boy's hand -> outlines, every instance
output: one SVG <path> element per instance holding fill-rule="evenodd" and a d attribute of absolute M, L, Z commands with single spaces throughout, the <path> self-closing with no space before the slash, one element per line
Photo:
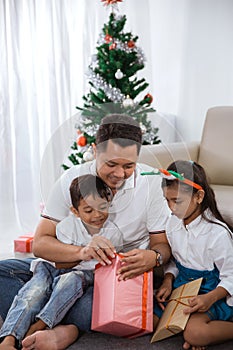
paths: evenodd
<path fill-rule="evenodd" d="M 99 263 L 103 265 L 103 266 L 107 264 L 110 265 L 112 261 L 107 257 L 115 258 L 115 255 L 116 251 L 110 240 L 102 236 L 93 236 L 92 240 L 88 244 L 88 245 L 82 248 L 80 252 L 80 259 L 88 261 L 86 260 L 96 259 Z"/>

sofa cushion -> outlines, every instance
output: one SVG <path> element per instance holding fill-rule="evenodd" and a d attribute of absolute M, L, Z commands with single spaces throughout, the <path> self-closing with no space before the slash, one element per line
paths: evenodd
<path fill-rule="evenodd" d="M 200 151 L 198 161 L 204 168 L 206 171 L 211 183 L 222 185 L 233 185 L 233 137 L 232 133 L 233 129 L 233 107 L 213 107 L 208 110 L 203 131 L 202 138 L 200 145 Z"/>
<path fill-rule="evenodd" d="M 233 205 L 232 201 L 233 197 L 233 186 L 211 185 L 211 186 L 215 193 L 216 197 L 218 208 L 223 217 L 227 222 L 233 226 Z"/>
<path fill-rule="evenodd" d="M 178 142 L 174 143 L 163 144 L 163 143 L 155 145 L 146 145 L 142 146 L 140 152 L 138 161 L 141 163 L 144 163 L 151 166 L 155 168 L 167 168 L 169 164 L 177 160 L 190 160 L 196 161 L 197 159 L 199 144 L 198 142 L 193 142 L 187 143 Z"/>

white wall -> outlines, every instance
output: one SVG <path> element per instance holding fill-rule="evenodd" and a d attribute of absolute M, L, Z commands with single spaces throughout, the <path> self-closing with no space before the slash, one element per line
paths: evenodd
<path fill-rule="evenodd" d="M 159 110 L 169 112 L 177 115 L 177 128 L 185 140 L 196 140 L 200 138 L 206 112 L 209 107 L 219 105 L 233 105 L 233 0 L 155 0 L 151 0 L 150 5 L 152 9 L 150 13 L 154 21 L 153 25 L 154 45 L 151 51 L 151 61 L 154 65 L 151 74 L 154 94 L 157 98 L 157 105 Z"/>

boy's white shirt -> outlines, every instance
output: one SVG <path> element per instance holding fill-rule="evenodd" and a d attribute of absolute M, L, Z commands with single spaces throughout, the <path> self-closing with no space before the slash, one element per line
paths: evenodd
<path fill-rule="evenodd" d="M 227 297 L 227 303 L 231 306 L 233 306 L 233 240 L 227 228 L 221 226 L 216 224 L 210 223 L 205 220 L 200 216 L 185 227 L 182 220 L 178 219 L 175 215 L 172 215 L 169 220 L 166 227 L 166 235 L 172 250 L 172 254 L 179 263 L 185 267 L 198 270 L 213 270 L 216 266 L 219 271 L 219 275 L 220 281 L 218 285 L 227 290 L 230 296 Z M 172 260 L 164 269 L 165 272 L 170 272 L 176 277 L 178 273 L 178 269 Z M 214 218 L 208 210 L 204 213 L 213 221 L 220 222 Z"/>
<path fill-rule="evenodd" d="M 70 244 L 80 246 L 85 246 L 91 241 L 93 236 L 89 234 L 82 222 L 80 218 L 76 217 L 74 214 L 70 213 L 70 215 L 56 225 L 56 235 L 58 239 L 62 242 L 66 244 Z M 122 250 L 123 244 L 123 236 L 118 227 L 113 223 L 108 220 L 106 220 L 103 227 L 97 235 L 99 236 L 101 235 L 110 240 L 118 252 Z M 78 270 L 94 270 L 95 266 L 98 261 L 94 259 L 87 261 L 82 261 L 72 268 Z M 44 259 L 39 258 L 31 262 L 31 266 L 30 268 L 32 272 L 34 271 L 36 266 L 39 261 L 43 261 L 51 263 L 55 268 L 55 263 Z"/>

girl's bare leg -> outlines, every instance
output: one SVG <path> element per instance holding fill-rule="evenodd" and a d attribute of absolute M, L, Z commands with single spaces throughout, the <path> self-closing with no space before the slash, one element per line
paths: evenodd
<path fill-rule="evenodd" d="M 157 315 L 153 314 L 153 329 L 155 332 L 155 328 L 156 329 L 159 322 L 159 317 Z"/>
<path fill-rule="evenodd" d="M 184 349 L 201 350 L 205 349 L 206 345 L 214 344 L 223 343 L 229 340 L 233 339 L 233 322 L 215 320 L 217 321 L 211 321 L 208 316 L 204 313 L 196 313 L 191 315 L 184 332 L 184 336 L 185 342 L 183 346 Z"/>
<path fill-rule="evenodd" d="M 22 350 L 30 350 L 33 348 L 39 350 L 64 350 L 76 340 L 78 336 L 78 328 L 74 325 L 59 325 L 54 328 L 49 330 L 37 331 L 31 335 L 27 336 L 22 342 Z"/>

